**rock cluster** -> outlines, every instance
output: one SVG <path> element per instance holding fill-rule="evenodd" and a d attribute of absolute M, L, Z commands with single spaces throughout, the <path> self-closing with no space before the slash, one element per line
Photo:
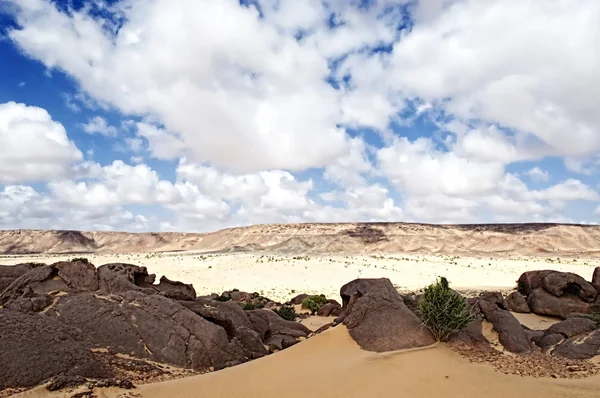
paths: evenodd
<path fill-rule="evenodd" d="M 75 380 L 96 379 L 111 380 L 122 374 L 123 367 L 131 368 L 141 360 L 168 364 L 201 372 L 232 366 L 288 347 L 307 337 L 311 331 L 299 323 L 282 319 L 275 312 L 265 309 L 246 311 L 234 301 L 226 302 L 215 300 L 211 297 L 197 297 L 192 285 L 170 280 L 163 276 L 158 283 L 145 267 L 118 263 L 97 267 L 82 259 L 77 261 L 61 262 L 50 265 L 34 264 L 22 264 L 15 266 L 0 266 L 0 347 L 0 363 L 8 365 L 0 367 L 0 389 L 35 386 L 59 375 Z M 132 358 L 127 364 L 115 354 L 122 354 Z M 235 297 L 235 292 L 225 292 Z"/>

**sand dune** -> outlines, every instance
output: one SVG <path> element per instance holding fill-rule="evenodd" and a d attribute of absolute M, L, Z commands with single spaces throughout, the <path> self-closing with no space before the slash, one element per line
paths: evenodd
<path fill-rule="evenodd" d="M 311 397 L 345 398 L 358 397 L 485 397 L 597 397 L 600 389 L 600 376 L 578 380 L 537 379 L 499 373 L 486 365 L 471 363 L 443 344 L 430 348 L 406 352 L 378 354 L 361 350 L 342 325 L 279 353 L 235 367 L 209 374 L 139 386 L 134 392 L 145 398 L 161 398 L 168 397 L 189 398 L 206 397 L 217 398 L 244 397 L 248 398 Z M 100 397 L 112 398 L 123 397 L 123 391 L 113 389 L 97 392 Z"/>
<path fill-rule="evenodd" d="M 42 253 L 91 253 L 157 252 L 187 250 L 210 252 L 266 251 L 273 252 L 352 253 L 414 253 L 425 254 L 438 253 L 462 255 L 505 255 L 509 254 L 528 255 L 584 255 L 588 257 L 600 257 L 600 226 L 545 224 L 446 225 L 437 225 L 398 223 L 349 223 L 345 224 L 305 224 L 263 225 L 226 229 L 211 233 L 196 234 L 176 233 L 140 233 L 17 230 L 11 231 L 0 231 L 0 253 L 11 254 Z"/>

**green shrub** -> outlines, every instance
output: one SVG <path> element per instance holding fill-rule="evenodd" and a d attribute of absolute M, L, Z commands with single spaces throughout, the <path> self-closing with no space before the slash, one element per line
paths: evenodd
<path fill-rule="evenodd" d="M 441 277 L 433 284 L 425 288 L 423 296 L 420 302 L 420 309 L 424 323 L 431 331 L 435 338 L 439 341 L 447 341 L 453 334 L 457 333 L 465 327 L 473 318 L 473 316 L 465 298 L 452 291 L 446 278 Z"/>
<path fill-rule="evenodd" d="M 327 303 L 327 299 L 325 297 L 321 296 L 312 296 L 305 298 L 302 302 L 302 308 L 310 310 L 312 314 L 315 314 L 321 307 Z"/>
<path fill-rule="evenodd" d="M 298 316 L 296 313 L 294 306 L 284 305 L 277 309 L 273 309 L 273 311 L 279 315 L 282 318 L 289 321 L 295 321 Z"/>
<path fill-rule="evenodd" d="M 260 309 L 264 308 L 264 304 L 259 302 L 260 303 L 244 302 L 239 302 L 239 305 L 245 310 L 251 310 Z"/>

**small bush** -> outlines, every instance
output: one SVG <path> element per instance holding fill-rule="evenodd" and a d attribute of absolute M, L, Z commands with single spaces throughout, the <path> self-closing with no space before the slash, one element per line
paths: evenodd
<path fill-rule="evenodd" d="M 88 264 L 90 263 L 88 259 L 86 258 L 74 258 L 69 261 L 71 262 L 80 262 Z"/>
<path fill-rule="evenodd" d="M 325 297 L 321 296 L 312 296 L 305 298 L 302 302 L 302 308 L 310 310 L 312 314 L 315 314 L 321 307 L 327 303 L 327 299 Z"/>
<path fill-rule="evenodd" d="M 465 327 L 473 318 L 473 316 L 465 298 L 452 291 L 446 278 L 441 277 L 433 284 L 425 288 L 423 296 L 420 302 L 420 310 L 424 324 L 430 329 L 435 338 L 439 341 L 447 341 L 453 334 L 457 333 Z"/>
<path fill-rule="evenodd" d="M 265 308 L 263 303 L 261 303 L 243 302 L 239 302 L 239 305 L 245 310 L 252 310 Z"/>
<path fill-rule="evenodd" d="M 273 311 L 279 315 L 282 318 L 289 321 L 295 321 L 298 316 L 296 313 L 295 308 L 292 306 L 285 305 L 283 306 L 282 306 L 278 309 L 273 309 Z"/>

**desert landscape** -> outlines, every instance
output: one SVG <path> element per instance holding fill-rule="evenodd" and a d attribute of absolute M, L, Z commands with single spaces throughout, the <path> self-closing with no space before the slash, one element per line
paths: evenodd
<path fill-rule="evenodd" d="M 253 226 L 202 234 L 139 234 L 67 231 L 1 231 L 0 236 L 0 322 L 1 362 L 6 365 L 0 373 L 1 396 L 40 397 L 228 397 L 389 396 L 421 396 L 492 397 L 518 396 L 593 397 L 600 386 L 600 319 L 600 262 L 597 257 L 598 227 L 567 225 L 513 225 L 449 226 L 371 223 L 367 224 L 310 224 Z M 450 281 L 453 295 L 465 298 L 472 318 L 442 343 L 429 331 L 421 302 L 429 286 L 442 277 Z"/>

